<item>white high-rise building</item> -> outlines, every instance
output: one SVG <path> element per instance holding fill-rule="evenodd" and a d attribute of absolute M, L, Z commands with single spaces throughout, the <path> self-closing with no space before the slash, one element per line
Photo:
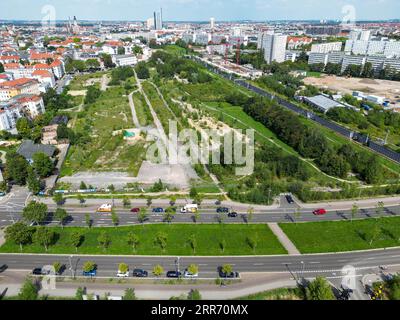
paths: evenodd
<path fill-rule="evenodd" d="M 371 38 L 371 31 L 369 30 L 363 30 L 355 29 L 357 30 L 352 30 L 349 35 L 349 39 L 355 41 L 359 40 L 362 41 L 369 41 Z"/>
<path fill-rule="evenodd" d="M 311 48 L 311 52 L 314 53 L 327 53 L 335 51 L 341 51 L 342 49 L 342 42 L 328 42 L 330 43 L 313 44 Z"/>
<path fill-rule="evenodd" d="M 215 18 L 210 18 L 210 28 L 213 29 L 215 28 Z"/>
<path fill-rule="evenodd" d="M 284 62 L 286 53 L 287 37 L 286 35 L 270 34 L 264 34 L 262 42 L 262 48 L 260 48 L 264 50 L 264 58 L 267 63 L 270 63 L 274 61 L 280 63 Z"/>

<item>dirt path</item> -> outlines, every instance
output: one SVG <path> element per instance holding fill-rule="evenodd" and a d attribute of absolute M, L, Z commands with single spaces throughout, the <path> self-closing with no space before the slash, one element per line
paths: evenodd
<path fill-rule="evenodd" d="M 133 99 L 133 94 L 137 91 L 135 91 L 130 94 L 129 95 L 129 102 L 132 114 L 133 123 L 134 123 L 137 128 L 141 128 L 141 126 L 138 118 L 137 115 L 134 102 Z"/>
<path fill-rule="evenodd" d="M 108 74 L 106 74 L 102 76 L 101 83 L 101 91 L 105 91 L 107 90 L 108 82 L 109 84 L 109 79 L 107 75 Z"/>

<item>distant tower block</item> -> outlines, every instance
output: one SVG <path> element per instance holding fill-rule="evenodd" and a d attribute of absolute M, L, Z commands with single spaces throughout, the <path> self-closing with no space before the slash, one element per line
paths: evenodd
<path fill-rule="evenodd" d="M 210 18 L 210 28 L 213 29 L 215 28 L 215 18 Z"/>

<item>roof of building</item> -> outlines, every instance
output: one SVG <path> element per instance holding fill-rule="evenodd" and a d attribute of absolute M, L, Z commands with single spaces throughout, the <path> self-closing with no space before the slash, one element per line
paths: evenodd
<path fill-rule="evenodd" d="M 59 115 L 55 117 L 51 120 L 50 125 L 61 124 L 67 124 L 69 120 L 67 116 Z"/>
<path fill-rule="evenodd" d="M 319 96 L 309 97 L 305 97 L 305 101 L 306 100 L 310 102 L 316 106 L 326 111 L 327 111 L 332 108 L 339 107 L 343 107 L 343 104 L 342 104 L 327 97 L 323 95 L 317 95 Z"/>
<path fill-rule="evenodd" d="M 52 76 L 52 75 L 49 71 L 45 70 L 35 70 L 32 74 L 32 76 L 36 76 L 43 77 L 51 78 Z"/>
<path fill-rule="evenodd" d="M 5 70 L 14 69 L 18 69 L 22 66 L 18 63 L 7 63 L 3 65 Z"/>
<path fill-rule="evenodd" d="M 20 78 L 18 79 L 13 80 L 9 81 L 6 81 L 2 83 L 0 83 L 0 88 L 9 88 L 23 86 L 27 84 L 35 82 L 36 84 L 37 82 L 37 80 L 28 78 Z"/>
<path fill-rule="evenodd" d="M 34 154 L 37 153 L 43 153 L 51 157 L 53 156 L 56 150 L 57 149 L 53 146 L 49 145 L 36 144 L 32 141 L 30 140 L 27 140 L 23 141 L 19 148 L 18 147 L 17 153 L 27 159 L 32 159 Z"/>

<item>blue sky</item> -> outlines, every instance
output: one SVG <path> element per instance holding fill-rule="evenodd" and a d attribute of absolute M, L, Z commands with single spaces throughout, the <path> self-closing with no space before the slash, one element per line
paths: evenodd
<path fill-rule="evenodd" d="M 145 20 L 151 16 L 153 11 L 163 6 L 165 20 L 207 20 L 212 16 L 219 20 L 240 20 L 249 19 L 256 20 L 313 19 L 317 20 L 324 19 L 337 19 L 342 20 L 350 11 L 342 13 L 343 8 L 349 5 L 355 6 L 355 18 L 359 20 L 366 19 L 371 20 L 400 18 L 400 0 L 395 0 L 0 0 L 0 19 L 18 19 L 41 20 L 45 14 L 40 13 L 45 5 L 53 5 L 56 11 L 56 19 L 65 19 L 69 16 L 77 15 L 78 19 L 93 20 Z"/>

